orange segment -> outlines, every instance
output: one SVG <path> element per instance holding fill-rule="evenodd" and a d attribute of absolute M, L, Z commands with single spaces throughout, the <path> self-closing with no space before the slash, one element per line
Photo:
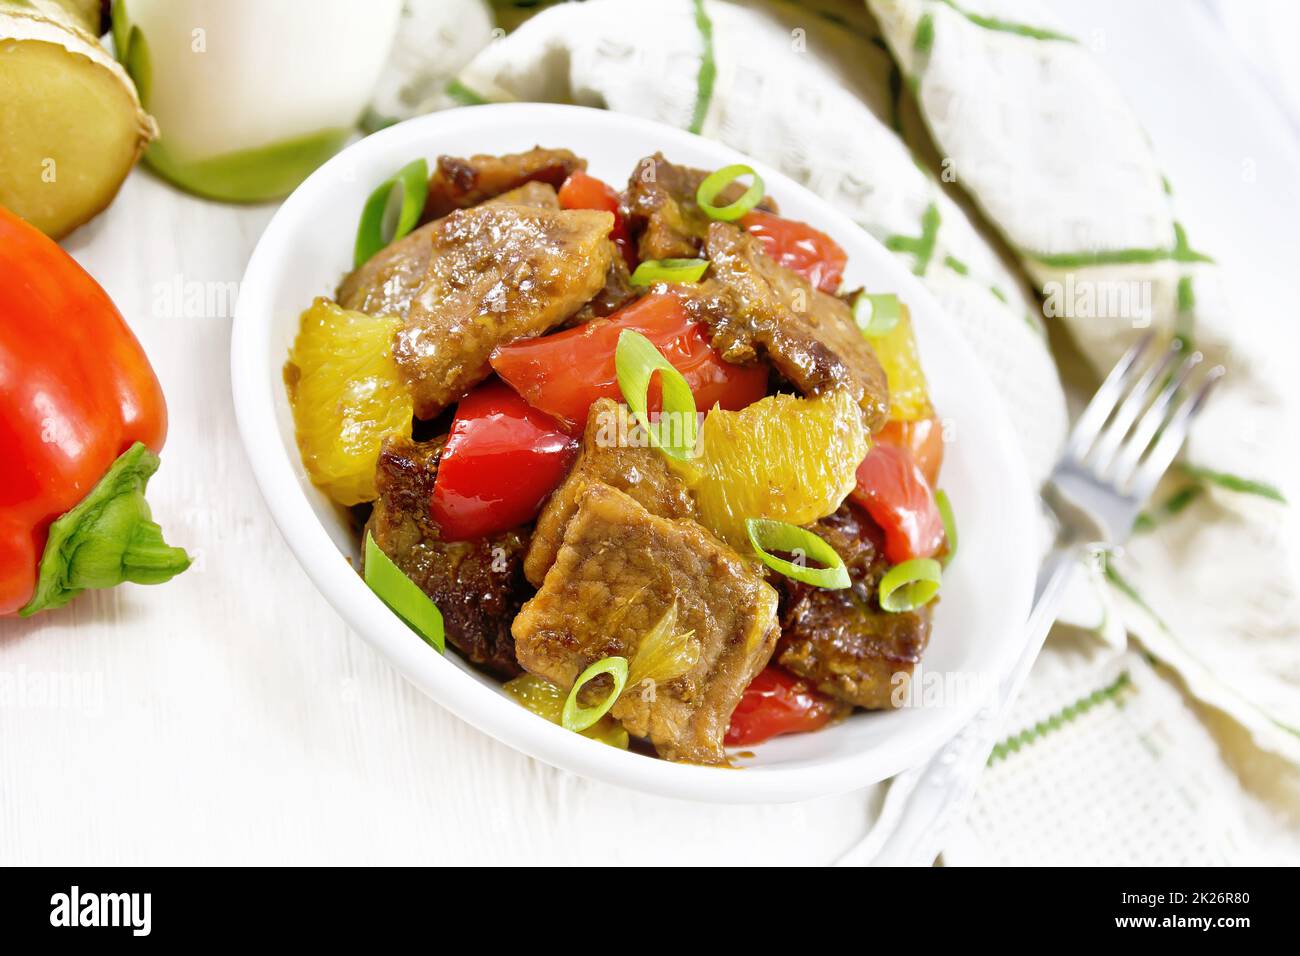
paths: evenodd
<path fill-rule="evenodd" d="M 310 478 L 337 503 L 350 506 L 377 497 L 374 473 L 382 439 L 391 434 L 410 437 L 414 404 L 392 356 L 393 336 L 401 321 L 393 317 L 376 317 L 343 309 L 328 299 L 317 298 L 301 316 L 300 328 L 284 370 L 301 455 Z"/>
<path fill-rule="evenodd" d="M 700 457 L 682 464 L 673 463 L 683 474 L 695 494 L 702 524 L 744 554 L 751 551 L 744 524 L 748 518 L 769 518 L 803 526 L 834 512 L 855 484 L 855 470 L 869 449 L 860 410 L 847 391 L 837 389 L 810 399 L 783 394 L 769 396 L 739 411 L 711 410 L 701 429 Z"/>
<path fill-rule="evenodd" d="M 891 421 L 914 421 L 934 415 L 908 309 L 902 304 L 899 322 L 888 332 L 868 339 L 886 374 L 890 397 L 889 417 Z"/>

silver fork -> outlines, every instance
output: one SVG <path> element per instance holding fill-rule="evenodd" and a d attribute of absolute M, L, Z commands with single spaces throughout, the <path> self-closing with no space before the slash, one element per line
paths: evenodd
<path fill-rule="evenodd" d="M 1022 654 L 979 715 L 927 762 L 894 778 L 875 825 L 865 838 L 839 861 L 840 865 L 930 865 L 944 848 L 952 827 L 965 817 L 982 771 L 1002 729 L 1008 709 L 1018 695 L 1054 621 L 1067 586 L 1087 550 L 1113 547 L 1126 540 L 1142 507 L 1184 443 L 1192 423 L 1225 369 L 1217 365 L 1193 381 L 1202 354 L 1185 355 L 1178 340 L 1160 354 L 1150 333 L 1128 351 L 1105 380 L 1071 431 L 1063 454 L 1045 485 L 1043 498 L 1057 521 L 1057 543 L 1040 570 Z"/>

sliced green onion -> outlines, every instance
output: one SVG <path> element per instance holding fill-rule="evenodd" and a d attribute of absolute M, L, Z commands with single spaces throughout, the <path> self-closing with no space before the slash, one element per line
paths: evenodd
<path fill-rule="evenodd" d="M 783 521 L 750 518 L 745 522 L 748 536 L 761 561 L 769 567 L 792 579 L 824 589 L 842 589 L 850 586 L 850 577 L 842 558 L 828 543 L 808 530 Z M 826 567 L 814 568 L 774 556 L 771 551 L 790 553 L 819 562 Z"/>
<path fill-rule="evenodd" d="M 918 558 L 905 561 L 891 568 L 882 578 L 879 587 L 879 603 L 884 610 L 895 613 L 913 610 L 929 602 L 939 592 L 942 570 L 938 561 L 928 558 Z"/>
<path fill-rule="evenodd" d="M 597 661 L 584 670 L 572 687 L 564 704 L 561 719 L 562 726 L 571 731 L 580 732 L 589 728 L 609 711 L 622 693 L 627 680 L 629 664 L 625 657 L 611 656 Z M 578 695 L 586 684 L 603 674 L 610 674 L 614 685 L 608 696 L 601 703 L 588 707 L 579 707 Z"/>
<path fill-rule="evenodd" d="M 364 580 L 373 592 L 413 630 L 440 653 L 445 653 L 445 635 L 442 615 L 436 605 L 410 578 L 395 565 L 367 532 L 364 545 Z"/>
<path fill-rule="evenodd" d="M 646 431 L 652 443 L 670 457 L 681 460 L 691 457 L 696 446 L 698 426 L 695 401 L 689 385 L 684 378 L 645 336 L 631 329 L 625 329 L 620 334 L 615 355 L 617 378 L 624 399 L 637 420 Z M 654 372 L 659 372 L 662 391 L 662 413 L 659 424 L 651 425 L 648 416 L 648 389 Z M 676 429 L 670 427 L 667 441 L 660 433 L 666 423 L 671 426 L 674 421 L 680 424 Z"/>
<path fill-rule="evenodd" d="M 734 164 L 722 168 L 707 176 L 697 189 L 696 200 L 699 207 L 712 219 L 731 222 L 737 220 L 756 206 L 765 196 L 765 187 L 762 179 L 752 167 L 744 164 Z M 744 175 L 750 175 L 753 182 L 740 198 L 729 204 L 720 207 L 712 204 L 731 183 Z"/>
<path fill-rule="evenodd" d="M 947 550 L 942 562 L 945 567 L 951 562 L 957 552 L 958 540 L 957 529 L 951 504 L 946 492 L 940 489 L 935 492 L 935 502 L 942 521 L 947 546 Z"/>
<path fill-rule="evenodd" d="M 709 265 L 707 260 L 694 258 L 688 259 L 667 259 L 648 260 L 641 262 L 633 273 L 630 280 L 632 286 L 649 286 L 659 282 L 682 283 L 696 283 L 701 279 Z"/>
<path fill-rule="evenodd" d="M 375 189 L 366 201 L 358 227 L 354 248 L 354 268 L 359 267 L 381 249 L 410 232 L 418 221 L 427 197 L 428 173 L 426 161 L 422 158 L 409 163 Z"/>
<path fill-rule="evenodd" d="M 863 334 L 872 337 L 884 335 L 893 330 L 901 318 L 901 306 L 897 296 L 890 294 L 874 294 L 860 293 L 854 302 L 853 315 L 856 323 Z"/>

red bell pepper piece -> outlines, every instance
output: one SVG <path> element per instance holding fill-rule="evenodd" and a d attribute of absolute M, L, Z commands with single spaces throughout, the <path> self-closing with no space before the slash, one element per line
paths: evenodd
<path fill-rule="evenodd" d="M 838 291 L 847 259 L 845 251 L 828 235 L 802 222 L 788 219 L 760 210 L 754 210 L 741 217 L 740 224 L 751 234 L 758 238 L 770 258 L 800 274 L 815 287 L 829 294 L 834 294 Z"/>
<path fill-rule="evenodd" d="M 908 450 L 891 444 L 876 443 L 856 471 L 857 484 L 849 496 L 866 511 L 885 534 L 884 554 L 892 565 L 914 558 L 935 556 L 945 544 L 943 524 L 930 486 Z"/>
<path fill-rule="evenodd" d="M 708 411 L 715 403 L 728 410 L 740 409 L 766 395 L 768 372 L 764 365 L 739 366 L 725 361 L 713 347 L 703 326 L 690 318 L 680 299 L 670 294 L 646 295 L 603 320 L 594 320 L 574 329 L 503 346 L 495 351 L 490 362 L 499 375 L 535 407 L 549 413 L 570 429 L 579 430 L 585 425 L 590 405 L 601 397 L 621 398 L 614 360 L 618 339 L 623 329 L 633 329 L 645 335 L 683 375 L 691 387 L 698 411 Z M 651 388 L 650 409 L 657 410 L 657 377 Z"/>
<path fill-rule="evenodd" d="M 636 256 L 626 219 L 622 212 L 619 195 L 611 186 L 581 170 L 576 170 L 565 180 L 558 193 L 558 199 L 562 209 L 583 209 L 604 210 L 614 214 L 615 224 L 609 236 L 623 255 L 630 271 L 636 267 Z"/>
<path fill-rule="evenodd" d="M 0 616 L 16 613 L 25 616 L 65 604 L 85 588 L 110 587 L 124 581 L 159 583 L 186 569 L 190 561 L 183 550 L 166 545 L 142 492 L 156 468 L 166 431 L 166 412 L 162 390 L 143 351 L 105 291 L 52 240 L 0 206 Z"/>
<path fill-rule="evenodd" d="M 519 526 L 535 518 L 547 496 L 564 480 L 577 450 L 577 442 L 550 417 L 529 405 L 512 389 L 497 379 L 490 379 L 476 387 L 458 404 L 449 435 L 439 462 L 431 504 L 431 514 L 447 540 L 463 540 L 487 536 Z"/>
<path fill-rule="evenodd" d="M 754 745 L 777 735 L 813 731 L 825 726 L 840 709 L 831 699 L 813 689 L 807 681 L 775 666 L 769 666 L 757 675 L 744 692 L 732 715 L 724 743 L 729 746 Z"/>
<path fill-rule="evenodd" d="M 941 422 L 936 415 L 911 421 L 890 420 L 875 437 L 877 441 L 907 449 L 932 488 L 937 486 L 938 475 L 943 461 L 944 445 Z"/>

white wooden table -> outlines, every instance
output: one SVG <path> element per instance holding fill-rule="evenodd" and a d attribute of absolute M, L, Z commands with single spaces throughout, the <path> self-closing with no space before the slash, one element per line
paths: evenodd
<path fill-rule="evenodd" d="M 168 397 L 172 430 L 149 496 L 170 540 L 192 550 L 196 567 L 166 586 L 85 595 L 67 608 L 29 621 L 0 620 L 0 863 L 597 863 L 828 862 L 860 839 L 871 819 L 879 789 L 796 805 L 751 807 L 693 805 L 627 792 L 547 768 L 478 733 L 417 693 L 345 626 L 299 570 L 260 499 L 236 431 L 229 389 L 230 304 L 221 305 L 226 283 L 237 281 L 272 207 L 225 207 L 180 194 L 146 172 L 135 171 L 110 210 L 65 243 L 112 295 L 151 355 Z M 1222 120 L 1237 137 L 1258 128 L 1252 113 L 1234 118 L 1231 96 L 1201 96 L 1202 89 L 1224 89 L 1207 65 L 1236 56 L 1235 84 L 1247 61 L 1217 37 L 1216 61 L 1207 61 L 1206 6 L 1187 4 L 1190 21 L 1120 3 L 1056 4 L 1077 32 L 1104 30 L 1107 59 L 1147 123 L 1199 230 L 1261 300 L 1280 281 L 1284 247 L 1260 239 L 1257 229 L 1279 202 L 1295 212 L 1294 162 L 1283 172 L 1267 165 L 1286 148 L 1256 140 L 1225 151 Z M 1256 155 L 1263 181 L 1255 192 L 1223 193 L 1224 167 Z M 167 300 L 178 284 L 211 300 L 192 309 Z M 1295 150 L 1300 113 L 1292 112 L 1289 143 Z M 1158 68 L 1142 60 L 1158 48 Z"/>

